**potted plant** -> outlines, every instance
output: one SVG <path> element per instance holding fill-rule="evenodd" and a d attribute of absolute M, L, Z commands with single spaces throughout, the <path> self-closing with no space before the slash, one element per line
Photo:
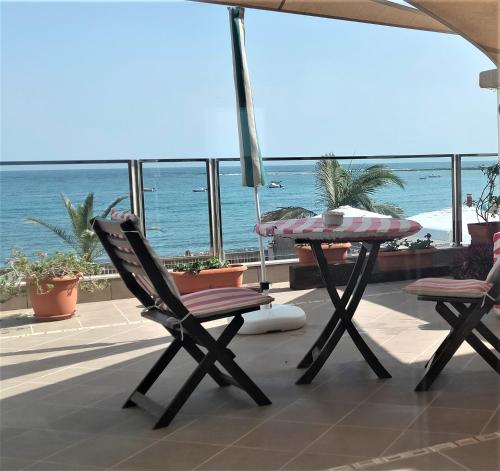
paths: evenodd
<path fill-rule="evenodd" d="M 206 289 L 228 287 L 241 287 L 243 282 L 243 272 L 247 270 L 247 266 L 239 264 L 231 265 L 221 262 L 218 258 L 214 257 L 210 259 L 186 264 L 175 265 L 171 273 L 178 289 L 181 294 L 185 294 Z"/>
<path fill-rule="evenodd" d="M 431 234 L 427 233 L 422 240 L 417 238 L 415 241 L 409 241 L 405 239 L 402 241 L 392 241 L 385 244 L 381 249 L 378 255 L 377 262 L 379 271 L 383 272 L 413 270 L 419 268 L 430 268 L 433 264 L 433 257 L 436 250 L 431 239 Z"/>
<path fill-rule="evenodd" d="M 481 170 L 486 177 L 486 183 L 478 199 L 474 201 L 478 223 L 468 223 L 468 230 L 471 237 L 471 245 L 491 244 L 493 238 L 493 234 L 500 231 L 500 220 L 490 221 L 490 217 L 498 217 L 500 206 L 500 195 L 495 193 L 496 187 L 500 173 L 500 162 L 490 166 L 481 168 Z"/>
<path fill-rule="evenodd" d="M 20 251 L 14 251 L 8 263 L 8 267 L 0 276 L 0 301 L 4 302 L 13 297 L 22 293 L 25 285 L 30 296 L 36 320 L 41 321 L 52 321 L 66 319 L 72 317 L 76 310 L 79 284 L 84 290 L 91 291 L 102 286 L 103 281 L 88 280 L 83 283 L 81 281 L 84 275 L 96 275 L 101 273 L 100 265 L 88 261 L 74 253 L 68 253 L 56 252 L 51 255 L 40 253 L 35 254 L 31 259 Z"/>
<path fill-rule="evenodd" d="M 359 168 L 344 167 L 334 158 L 318 161 L 315 168 L 316 188 L 319 202 L 328 210 L 333 210 L 346 205 L 395 217 L 401 217 L 403 213 L 402 209 L 397 205 L 385 203 L 376 203 L 371 196 L 379 189 L 387 185 L 394 184 L 404 188 L 404 181 L 388 167 L 380 164 Z M 262 214 L 262 222 L 284 219 L 301 218 L 316 216 L 316 212 L 300 207 L 283 207 Z M 336 244 L 332 243 L 321 245 L 328 262 L 336 262 L 344 260 L 347 256 L 351 243 Z M 310 265 L 315 263 L 309 245 L 297 245 L 296 249 L 300 264 Z M 334 157 L 334 154 L 326 154 L 327 157 Z"/>

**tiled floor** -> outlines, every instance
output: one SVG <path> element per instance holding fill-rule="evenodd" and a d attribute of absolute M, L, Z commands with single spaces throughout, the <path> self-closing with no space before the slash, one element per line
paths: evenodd
<path fill-rule="evenodd" d="M 273 405 L 258 408 L 237 388 L 219 388 L 206 378 L 170 427 L 152 431 L 153 419 L 139 409 L 120 409 L 129 392 L 151 366 L 169 340 L 160 325 L 140 319 L 137 301 L 125 300 L 80 305 L 76 318 L 55 323 L 34 324 L 27 311 L 0 314 L 2 380 L 0 469 L 61 470 L 109 469 L 132 470 L 355 470 L 498 470 L 500 463 L 500 378 L 465 344 L 428 393 L 413 393 L 413 388 L 423 373 L 423 366 L 447 331 L 446 324 L 435 315 L 432 306 L 400 292 L 401 283 L 370 284 L 355 318 L 365 338 L 394 377 L 388 380 L 378 380 L 356 351 L 348 337 L 344 337 L 322 371 L 310 386 L 295 386 L 299 373 L 295 366 L 332 311 L 324 290 L 290 291 L 279 285 L 273 288 L 278 301 L 299 304 L 308 314 L 308 326 L 298 331 L 258 336 L 238 336 L 231 345 L 240 364 L 271 398 Z M 151 397 L 165 403 L 192 369 L 193 361 L 182 353 L 151 390 Z M 490 315 L 486 321 L 492 330 L 500 333 L 500 318 Z M 216 335 L 222 328 L 214 322 L 210 330 Z"/>

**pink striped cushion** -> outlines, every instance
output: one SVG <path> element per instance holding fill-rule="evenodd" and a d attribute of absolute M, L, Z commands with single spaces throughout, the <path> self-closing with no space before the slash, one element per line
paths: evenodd
<path fill-rule="evenodd" d="M 418 280 L 402 289 L 406 292 L 417 295 L 430 296 L 466 298 L 481 298 L 493 285 L 485 281 L 469 279 L 465 280 L 460 280 L 441 278 L 424 278 Z"/>
<path fill-rule="evenodd" d="M 321 218 L 309 218 L 282 220 L 259 224 L 255 225 L 255 232 L 263 236 L 278 236 L 296 239 L 316 239 L 338 241 L 351 241 L 378 240 L 387 241 L 402 238 L 417 233 L 421 228 L 420 224 L 411 220 L 405 219 L 370 217 L 344 217 L 343 222 L 340 226 L 324 226 Z"/>
<path fill-rule="evenodd" d="M 247 288 L 216 288 L 192 293 L 181 296 L 181 300 L 191 313 L 197 317 L 205 317 L 214 314 L 221 314 L 241 309 L 255 307 L 271 303 L 274 299 L 267 295 L 262 294 Z"/>

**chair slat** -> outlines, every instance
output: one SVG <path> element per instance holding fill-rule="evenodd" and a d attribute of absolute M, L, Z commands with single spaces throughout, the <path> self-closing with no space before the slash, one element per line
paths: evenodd
<path fill-rule="evenodd" d="M 116 250 L 116 255 L 122 260 L 136 265 L 141 266 L 139 261 L 137 257 L 134 253 L 126 252 L 120 250 Z"/>
<path fill-rule="evenodd" d="M 108 242 L 115 247 L 132 251 L 132 249 L 129 243 L 126 239 L 120 239 L 120 238 L 109 235 L 107 237 Z"/>
<path fill-rule="evenodd" d="M 125 270 L 136 275 L 141 275 L 147 278 L 147 274 L 145 270 L 140 266 L 129 263 L 125 261 L 122 261 L 122 265 Z"/>

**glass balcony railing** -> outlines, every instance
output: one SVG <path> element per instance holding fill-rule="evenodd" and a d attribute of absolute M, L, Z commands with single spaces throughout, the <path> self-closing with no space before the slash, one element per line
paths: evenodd
<path fill-rule="evenodd" d="M 230 261 L 259 261 L 258 240 L 253 231 L 256 217 L 253 189 L 242 187 L 239 159 L 201 159 L 122 160 L 118 161 L 0 162 L 1 223 L 0 256 L 3 262 L 15 247 L 30 253 L 38 251 L 49 252 L 66 249 L 64 242 L 45 227 L 27 222 L 27 217 L 36 217 L 67 231 L 72 229 L 60 195 L 66 194 L 74 204 L 81 203 L 89 192 L 95 193 L 95 215 L 117 197 L 128 195 L 118 208 L 130 208 L 142 218 L 149 240 L 168 266 L 179 257 L 225 256 Z M 371 195 L 377 203 L 390 203 L 400 205 L 406 218 L 424 214 L 424 222 L 429 212 L 446 210 L 447 216 L 430 222 L 441 229 L 432 235 L 438 242 L 459 244 L 468 237 L 461 225 L 469 218 L 464 203 L 469 192 L 475 200 L 486 182 L 481 168 L 497 161 L 497 154 L 437 155 L 337 157 L 343 167 L 357 173 L 367 166 L 377 163 L 388 165 L 405 183 L 405 189 L 392 185 L 383 187 Z M 325 208 L 316 187 L 315 164 L 325 157 L 264 158 L 269 183 L 276 182 L 272 186 L 259 189 L 262 213 L 284 206 L 301 206 L 319 213 Z M 293 245 L 286 241 L 266 241 L 266 259 L 294 258 Z"/>

